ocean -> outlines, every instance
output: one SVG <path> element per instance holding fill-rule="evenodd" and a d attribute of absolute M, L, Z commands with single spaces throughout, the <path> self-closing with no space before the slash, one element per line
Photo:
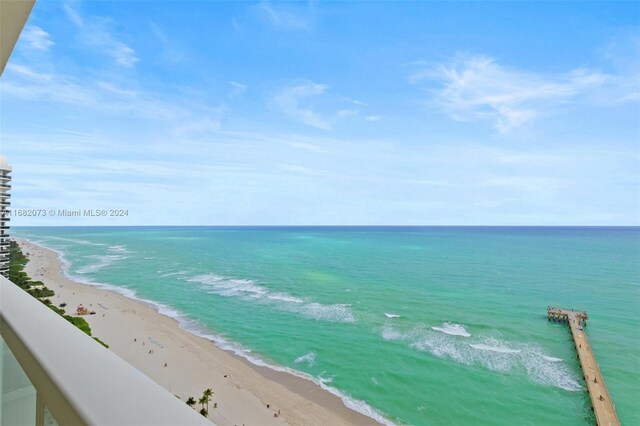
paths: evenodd
<path fill-rule="evenodd" d="M 640 256 L 640 228 L 436 227 L 241 227 L 27 227 L 13 229 L 13 233 L 63 253 L 70 277 L 89 284 L 107 286 L 129 296 L 153 302 L 162 313 L 177 318 L 184 327 L 256 363 L 307 375 L 327 389 L 342 396 L 347 405 L 391 424 L 432 425 L 547 425 L 591 425 L 595 422 L 567 325 L 547 322 L 545 309 L 550 305 L 589 311 L 589 321 L 586 330 L 622 424 L 640 424 Z"/>

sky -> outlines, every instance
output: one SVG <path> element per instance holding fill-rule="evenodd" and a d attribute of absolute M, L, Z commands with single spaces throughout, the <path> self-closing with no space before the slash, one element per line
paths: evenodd
<path fill-rule="evenodd" d="M 12 225 L 640 225 L 640 2 L 370 2 L 56 1 L 38 0 L 0 82 L 0 152 L 13 165 Z M 125 210 L 126 216 L 86 217 L 84 211 Z M 61 217 L 60 210 L 82 210 L 82 217 Z"/>

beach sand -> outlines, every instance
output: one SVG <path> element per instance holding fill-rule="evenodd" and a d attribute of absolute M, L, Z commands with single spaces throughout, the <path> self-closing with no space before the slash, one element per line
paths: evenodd
<path fill-rule="evenodd" d="M 310 380 L 266 367 L 257 366 L 231 352 L 219 348 L 211 341 L 193 334 L 181 328 L 175 319 L 160 314 L 154 307 L 100 287 L 77 283 L 64 276 L 61 261 L 56 252 L 22 239 L 16 239 L 30 260 L 25 269 L 31 279 L 44 281 L 45 285 L 56 293 L 51 299 L 55 305 L 67 302 L 66 313 L 75 315 L 75 307 L 81 304 L 97 314 L 84 316 L 91 327 L 93 335 L 108 344 L 111 351 L 184 401 L 191 395 L 197 400 L 205 388 L 212 388 L 215 392 L 209 406 L 209 419 L 218 425 L 365 425 L 378 424 L 375 420 L 348 408 L 340 398 L 325 390 Z"/>

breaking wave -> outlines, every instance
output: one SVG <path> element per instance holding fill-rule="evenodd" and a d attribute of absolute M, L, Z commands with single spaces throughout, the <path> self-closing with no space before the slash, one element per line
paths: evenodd
<path fill-rule="evenodd" d="M 468 335 L 469 339 L 459 339 L 460 334 L 447 333 L 440 330 L 436 327 L 429 328 L 422 326 L 405 331 L 387 325 L 380 330 L 382 339 L 405 342 L 409 347 L 418 351 L 429 353 L 439 358 L 448 359 L 464 365 L 477 365 L 492 371 L 503 373 L 514 373 L 521 372 L 527 375 L 533 382 L 545 385 L 557 387 L 569 391 L 578 391 L 582 389 L 575 374 L 559 359 L 546 354 L 539 346 L 533 344 L 509 342 L 492 337 Z"/>
<path fill-rule="evenodd" d="M 453 324 L 446 322 L 439 326 L 435 326 L 430 329 L 437 331 L 450 335 L 466 337 L 470 337 L 471 335 L 462 325 L 458 324 Z"/>
<path fill-rule="evenodd" d="M 315 365 L 316 355 L 313 351 L 303 355 L 295 359 L 294 363 L 298 364 L 301 363 L 306 363 L 310 366 L 311 366 Z"/>
<path fill-rule="evenodd" d="M 51 236 L 43 236 L 39 238 L 41 238 L 45 240 L 50 240 L 67 242 L 75 244 L 85 245 L 96 246 L 106 246 L 106 244 L 101 243 L 97 243 L 89 241 L 78 239 L 67 238 Z M 32 241 L 36 242 L 38 241 L 34 240 Z"/>
<path fill-rule="evenodd" d="M 121 245 L 108 246 L 109 254 L 99 255 L 89 255 L 84 258 L 97 261 L 95 262 L 77 269 L 75 273 L 81 274 L 85 274 L 97 272 L 99 270 L 112 265 L 116 262 L 127 258 L 126 253 L 129 253 L 125 246 Z"/>
<path fill-rule="evenodd" d="M 384 313 L 385 317 L 390 318 L 398 318 L 401 316 L 398 314 L 388 313 Z"/>
<path fill-rule="evenodd" d="M 520 353 L 522 349 L 514 349 L 498 345 L 480 344 L 470 344 L 470 346 L 476 349 L 484 351 L 488 351 L 500 353 Z"/>
<path fill-rule="evenodd" d="M 336 322 L 351 323 L 356 321 L 350 305 L 342 304 L 324 304 L 308 301 L 282 292 L 272 292 L 267 288 L 251 280 L 230 278 L 212 274 L 193 276 L 186 281 L 200 283 L 205 291 L 225 297 L 235 297 L 250 301 L 254 300 L 266 304 L 272 304 L 278 309 L 298 314 L 313 320 Z"/>
<path fill-rule="evenodd" d="M 563 359 L 550 356 L 542 355 L 541 355 L 543 358 L 551 362 L 562 362 L 563 360 Z"/>
<path fill-rule="evenodd" d="M 99 270 L 109 266 L 113 264 L 117 261 L 125 258 L 125 256 L 115 255 L 92 255 L 85 258 L 97 261 L 83 267 L 77 269 L 75 273 L 81 274 L 85 274 L 97 272 Z"/>
<path fill-rule="evenodd" d="M 190 271 L 185 270 L 181 271 L 166 271 L 158 270 L 157 272 L 159 276 L 164 278 L 171 277 L 178 277 L 186 275 L 188 275 Z"/>
<path fill-rule="evenodd" d="M 403 334 L 399 331 L 388 325 L 382 328 L 381 332 L 381 336 L 386 340 L 400 340 L 403 338 Z"/>

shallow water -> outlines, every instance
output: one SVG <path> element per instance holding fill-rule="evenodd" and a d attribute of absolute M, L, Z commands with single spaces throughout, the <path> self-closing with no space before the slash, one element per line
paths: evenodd
<path fill-rule="evenodd" d="M 588 334 L 623 424 L 640 424 L 640 414 L 635 402 L 640 399 L 640 263 L 640 230 L 636 228 L 17 228 L 14 233 L 62 252 L 69 263 L 69 274 L 82 281 L 113 286 L 126 294 L 158 303 L 162 313 L 178 317 L 185 328 L 209 337 L 255 361 L 307 372 L 326 387 L 339 391 L 352 406 L 372 414 L 374 409 L 396 424 L 539 424 L 588 425 L 594 422 L 567 326 L 546 321 L 547 304 L 589 311 Z"/>

